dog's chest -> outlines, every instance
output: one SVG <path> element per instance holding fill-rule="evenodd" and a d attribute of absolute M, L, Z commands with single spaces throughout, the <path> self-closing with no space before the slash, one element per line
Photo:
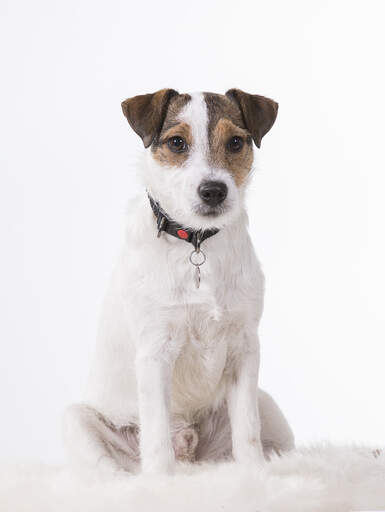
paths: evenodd
<path fill-rule="evenodd" d="M 238 350 L 241 350 L 243 315 L 227 311 L 219 305 L 200 304 L 186 306 L 179 314 L 175 332 L 179 343 L 179 349 L 174 368 L 172 392 L 172 407 L 175 412 L 185 414 L 189 412 L 193 415 L 196 411 L 212 406 L 215 402 L 220 402 L 224 395 L 226 379 L 232 373 L 232 366 Z"/>
<path fill-rule="evenodd" d="M 144 276 L 145 290 L 151 292 L 150 300 L 144 302 L 147 311 L 151 309 L 156 328 L 152 330 L 164 332 L 167 343 L 167 349 L 175 358 L 172 387 L 172 413 L 193 416 L 196 412 L 221 402 L 224 396 L 227 378 L 231 378 L 233 369 L 242 351 L 246 332 L 256 328 L 261 309 L 262 276 L 259 268 L 256 264 L 251 247 L 247 240 L 234 246 L 226 240 L 220 239 L 219 234 L 214 244 L 209 241 L 203 247 L 207 258 L 201 269 L 201 286 L 197 288 L 193 277 L 195 269 L 188 259 L 193 248 L 177 240 L 175 244 L 164 241 L 158 246 L 164 250 L 156 252 L 156 257 L 149 259 Z"/>

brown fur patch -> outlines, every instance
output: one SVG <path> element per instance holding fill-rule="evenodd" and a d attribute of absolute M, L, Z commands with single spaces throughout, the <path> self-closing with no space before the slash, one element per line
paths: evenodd
<path fill-rule="evenodd" d="M 244 123 L 242 114 L 237 104 L 224 95 L 213 93 L 209 93 L 205 92 L 204 96 L 208 111 L 209 125 L 208 124 L 209 138 L 219 119 L 223 118 L 228 119 L 241 128 L 246 128 Z"/>
<path fill-rule="evenodd" d="M 170 150 L 167 144 L 167 140 L 171 137 L 175 136 L 179 136 L 183 138 L 190 147 L 192 143 L 192 137 L 191 130 L 188 124 L 178 121 L 178 117 L 182 109 L 191 98 L 188 94 L 181 94 L 171 100 L 165 117 L 161 131 L 154 141 L 151 148 L 153 158 L 158 161 L 161 165 L 175 167 L 181 166 L 188 158 L 188 151 L 180 153 L 175 153 Z"/>
<path fill-rule="evenodd" d="M 163 89 L 155 93 L 142 95 L 126 99 L 121 105 L 124 114 L 133 130 L 141 137 L 146 148 L 152 143 L 161 129 L 166 115 L 168 105 L 172 98 L 179 97 L 178 92 L 172 89 Z"/>
<path fill-rule="evenodd" d="M 219 167 L 227 169 L 234 179 L 237 186 L 242 185 L 247 177 L 252 167 L 253 157 L 251 138 L 250 134 L 244 123 L 242 113 L 236 103 L 225 96 L 211 93 L 205 93 L 205 100 L 207 105 L 209 121 L 208 126 L 208 134 L 210 150 L 210 164 L 215 167 Z M 244 140 L 244 145 L 241 151 L 233 154 L 227 147 L 228 140 L 234 136 L 241 136 Z"/>
<path fill-rule="evenodd" d="M 161 164 L 167 166 L 180 166 L 188 159 L 188 150 L 181 153 L 175 153 L 169 148 L 167 142 L 169 138 L 178 136 L 183 138 L 186 142 L 188 146 L 191 146 L 192 140 L 191 127 L 186 123 L 176 123 L 167 130 L 162 132 L 157 145 L 153 145 L 152 150 L 153 157 Z"/>
<path fill-rule="evenodd" d="M 278 105 L 274 100 L 258 95 L 249 94 L 238 89 L 231 89 L 226 92 L 226 96 L 228 97 L 238 105 L 242 114 L 242 117 L 245 125 L 251 134 L 256 145 L 259 148 L 261 144 L 261 140 L 272 127 L 276 119 L 278 111 Z"/>
<path fill-rule="evenodd" d="M 168 130 L 171 127 L 178 123 L 178 117 L 181 111 L 186 104 L 191 100 L 191 96 L 188 94 L 180 94 L 172 99 L 169 104 L 160 135 L 161 136 L 163 132 Z"/>
<path fill-rule="evenodd" d="M 237 186 L 242 185 L 247 177 L 252 167 L 253 157 L 253 153 L 250 135 L 246 130 L 237 126 L 230 120 L 222 118 L 217 123 L 213 130 L 210 144 L 211 148 L 210 156 L 215 166 L 227 169 L 233 177 Z M 235 136 L 242 137 L 244 141 L 244 145 L 240 151 L 233 153 L 227 147 L 228 141 Z"/>

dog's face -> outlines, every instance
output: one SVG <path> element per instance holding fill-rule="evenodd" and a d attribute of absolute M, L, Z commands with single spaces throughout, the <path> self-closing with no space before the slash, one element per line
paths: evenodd
<path fill-rule="evenodd" d="M 197 229 L 212 227 L 221 227 L 238 215 L 243 204 L 244 192 L 253 164 L 253 142 L 260 147 L 262 137 L 270 130 L 276 118 L 278 106 L 274 101 L 262 96 L 248 94 L 236 89 L 231 89 L 224 95 L 208 93 L 180 94 L 171 89 L 164 89 L 152 94 L 142 95 L 127 99 L 122 104 L 123 111 L 134 131 L 142 138 L 144 145 L 148 150 L 149 162 L 145 178 L 147 189 L 169 215 L 183 225 Z"/>

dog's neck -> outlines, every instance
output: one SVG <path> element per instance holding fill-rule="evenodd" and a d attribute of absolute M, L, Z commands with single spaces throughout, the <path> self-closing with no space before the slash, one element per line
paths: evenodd
<path fill-rule="evenodd" d="M 160 238 L 162 231 L 163 231 L 175 237 L 190 243 L 193 245 L 196 250 L 200 247 L 200 243 L 219 232 L 219 229 L 215 228 L 202 230 L 198 230 L 188 227 L 183 226 L 173 219 L 165 212 L 157 201 L 156 201 L 148 194 L 149 201 L 157 222 L 158 236 Z"/>

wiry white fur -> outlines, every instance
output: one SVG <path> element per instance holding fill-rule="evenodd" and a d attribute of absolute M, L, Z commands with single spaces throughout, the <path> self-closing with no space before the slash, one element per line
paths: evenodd
<path fill-rule="evenodd" d="M 127 231 L 127 237 L 106 298 L 100 325 L 96 354 L 85 402 L 94 409 L 76 406 L 68 410 L 66 418 L 66 437 L 69 448 L 76 458 L 93 463 L 101 462 L 114 468 L 120 465 L 117 461 L 121 448 L 122 433 L 119 439 L 97 416 L 93 409 L 119 428 L 129 424 L 140 424 L 140 448 L 143 470 L 147 472 L 170 471 L 175 463 L 171 439 L 176 426 L 206 422 L 206 440 L 211 439 L 210 414 L 218 410 L 227 402 L 231 431 L 231 440 L 225 432 L 207 444 L 207 451 L 215 458 L 228 449 L 238 461 L 262 462 L 261 423 L 257 395 L 259 359 L 258 325 L 263 305 L 263 276 L 247 231 L 247 218 L 243 202 L 244 190 L 236 187 L 233 179 L 225 169 L 211 168 L 208 163 L 207 110 L 202 94 L 194 94 L 179 117 L 192 127 L 193 143 L 187 163 L 180 168 L 163 168 L 151 156 L 150 150 L 142 170 L 145 185 L 154 198 L 159 201 L 168 214 L 187 226 L 198 228 L 216 225 L 221 231 L 201 245 L 208 258 L 203 266 L 201 287 L 196 290 L 193 280 L 194 267 L 188 262 L 192 246 L 165 234 L 157 240 L 155 220 L 145 192 L 132 205 Z M 207 218 L 196 214 L 194 208 L 199 199 L 197 189 L 201 181 L 216 179 L 226 182 L 229 190 L 224 213 L 216 218 Z M 260 403 L 261 414 L 272 418 L 263 433 L 276 449 L 289 449 L 293 443 L 291 431 L 274 402 L 270 398 Z"/>

